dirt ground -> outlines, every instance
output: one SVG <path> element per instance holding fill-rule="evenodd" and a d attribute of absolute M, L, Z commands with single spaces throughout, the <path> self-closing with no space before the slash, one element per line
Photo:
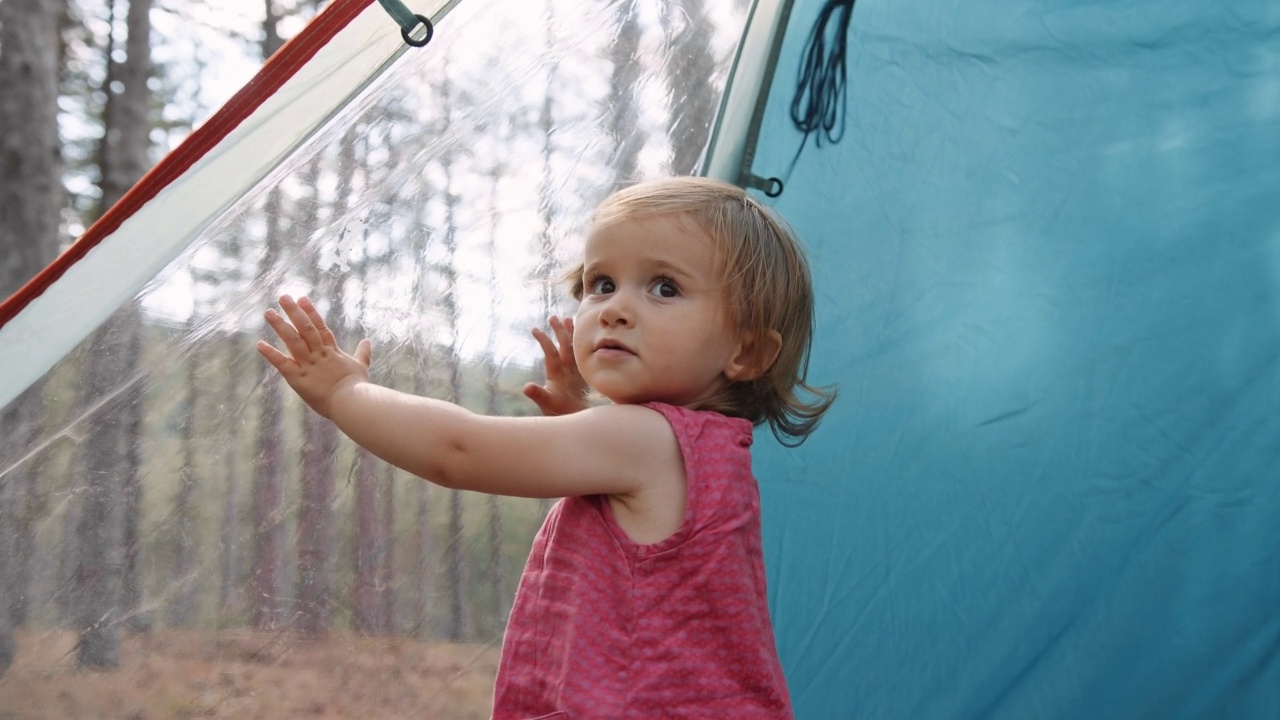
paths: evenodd
<path fill-rule="evenodd" d="M 492 685 L 499 655 L 497 646 L 427 644 L 403 638 L 368 638 L 338 632 L 318 641 L 289 633 L 218 632 L 166 630 L 124 638 L 121 667 L 113 671 L 82 672 L 75 668 L 75 635 L 64 631 L 19 634 L 16 662 L 0 680 L 0 720 L 102 719 L 151 720 L 174 718 L 425 718 L 445 720 L 486 720 L 490 714 Z"/>

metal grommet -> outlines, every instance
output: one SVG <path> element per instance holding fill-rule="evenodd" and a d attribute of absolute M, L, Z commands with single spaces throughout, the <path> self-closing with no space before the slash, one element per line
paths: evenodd
<path fill-rule="evenodd" d="M 404 42 L 413 47 L 422 47 L 428 44 L 434 35 L 434 27 L 430 20 L 422 15 L 416 14 L 413 16 L 418 20 L 421 25 L 425 26 L 426 32 L 425 36 L 420 40 L 414 40 L 411 36 L 411 30 L 416 30 L 416 25 L 412 28 L 401 28 L 401 34 Z"/>
<path fill-rule="evenodd" d="M 783 183 L 778 177 L 771 177 L 766 180 L 766 186 L 762 189 L 765 195 L 771 198 L 775 198 L 781 195 L 783 191 Z"/>

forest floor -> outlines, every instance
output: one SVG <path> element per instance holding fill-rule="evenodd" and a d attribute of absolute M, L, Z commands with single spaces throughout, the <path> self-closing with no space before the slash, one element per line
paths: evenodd
<path fill-rule="evenodd" d="M 492 689 L 499 651 L 497 645 L 430 644 L 404 638 L 365 637 L 336 632 L 319 640 L 281 632 L 163 630 L 124 637 L 120 667 L 111 671 L 81 671 L 76 669 L 75 634 L 63 631 L 19 633 L 17 658 L 0 680 L 0 720 L 119 720 L 156 720 L 174 718 L 424 718 L 446 720 L 486 720 L 490 714 Z"/>

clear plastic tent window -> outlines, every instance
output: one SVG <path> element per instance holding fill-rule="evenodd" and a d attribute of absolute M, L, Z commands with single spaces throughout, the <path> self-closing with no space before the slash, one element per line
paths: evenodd
<path fill-rule="evenodd" d="M 171 716 L 487 717 L 498 647 L 520 570 L 547 503 L 448 492 L 374 461 L 299 404 L 255 352 L 265 310 L 280 292 L 312 295 L 348 345 L 365 336 L 375 343 L 375 379 L 405 390 L 453 400 L 480 412 L 535 414 L 520 388 L 541 375 L 540 352 L 528 329 L 572 308 L 562 284 L 591 207 L 613 188 L 643 177 L 692 172 L 706 141 L 746 16 L 741 3 L 539 2 L 460 2 L 440 19 L 427 48 L 400 52 L 400 28 L 374 5 L 331 42 L 351 44 L 351 57 L 375 45 L 392 48 L 385 68 L 318 56 L 330 66 L 301 71 L 293 102 L 336 105 L 316 130 L 277 117 L 299 107 L 285 103 L 230 135 L 263 146 L 213 154 L 191 176 L 196 198 L 168 208 L 200 231 L 140 287 L 119 287 L 168 228 L 126 224 L 82 262 L 99 263 L 69 291 L 85 310 L 111 316 L 7 407 L 0 447 L 0 551 L 22 590 L 11 594 L 20 622 L 17 659 L 0 682 L 0 711 L 26 716 Z M 113 673 L 81 675 L 75 669 L 84 652 L 100 652 Z M 235 189 L 275 153 L 284 158 L 263 180 Z M 325 97 L 327 81 L 359 91 L 347 101 Z M 8 329 L 12 339 L 34 324 L 35 304 Z M 122 292 L 123 307 L 102 307 Z"/>

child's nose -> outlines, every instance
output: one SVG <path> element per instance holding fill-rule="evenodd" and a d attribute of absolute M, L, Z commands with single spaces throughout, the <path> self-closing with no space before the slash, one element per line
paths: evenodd
<path fill-rule="evenodd" d="M 606 302 L 600 313 L 601 324 L 605 326 L 630 326 L 633 321 L 633 313 L 630 302 L 622 291 L 614 293 Z"/>

